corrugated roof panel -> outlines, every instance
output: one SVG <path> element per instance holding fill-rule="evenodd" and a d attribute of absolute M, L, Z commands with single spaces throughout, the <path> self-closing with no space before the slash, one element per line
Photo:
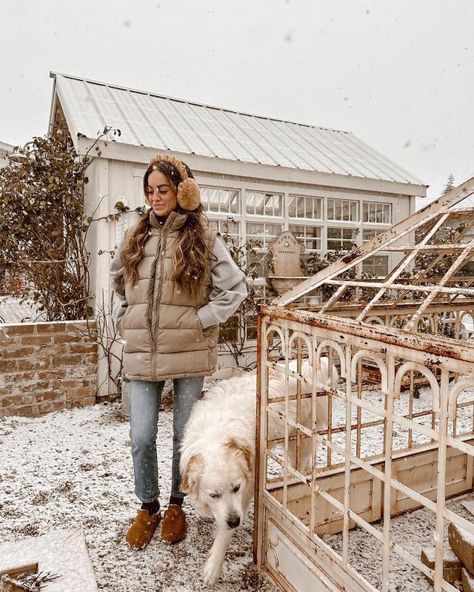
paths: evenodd
<path fill-rule="evenodd" d="M 373 162 L 358 159 L 354 151 L 350 149 L 347 142 L 347 138 L 341 134 L 337 136 L 329 130 L 323 129 L 313 129 L 312 131 L 326 147 L 327 150 L 334 156 L 334 160 L 340 165 L 340 172 L 361 177 L 378 178 L 379 172 Z"/>
<path fill-rule="evenodd" d="M 189 102 L 135 90 L 55 73 L 58 91 L 73 131 L 94 139 L 106 124 L 121 129 L 122 135 L 115 141 L 134 145 L 140 145 L 179 152 L 268 165 L 421 185 L 419 180 L 351 134 L 346 132 L 261 117 Z"/>
<path fill-rule="evenodd" d="M 292 129 L 298 126 L 284 126 L 281 122 L 273 120 L 268 120 L 267 125 L 269 126 L 274 137 L 276 137 L 281 145 L 291 152 L 293 158 L 297 164 L 297 167 L 302 169 L 319 170 L 318 167 L 324 167 L 322 163 L 316 159 L 312 153 L 308 149 L 307 143 L 295 134 L 294 129 Z"/>
<path fill-rule="evenodd" d="M 208 114 L 214 123 L 214 130 L 222 130 L 226 141 L 232 142 L 232 134 L 229 125 L 230 120 L 234 123 L 234 129 L 240 142 L 233 145 L 233 149 L 236 153 L 235 159 L 243 161 L 257 162 L 272 165 L 276 164 L 269 156 L 264 146 L 264 142 L 256 140 L 248 130 L 244 131 L 242 127 L 236 119 L 236 114 L 216 109 L 207 109 Z"/>
<path fill-rule="evenodd" d="M 222 149 L 223 140 L 214 133 L 208 121 L 209 118 L 208 111 L 199 108 L 192 104 L 186 104 L 193 125 L 206 147 L 207 152 L 205 151 L 201 154 L 216 157 Z"/>
<path fill-rule="evenodd" d="M 207 109 L 208 113 L 215 119 L 220 116 L 222 126 L 226 128 L 228 136 L 231 140 L 232 149 L 236 152 L 238 161 L 249 162 L 268 163 L 273 165 L 274 163 L 269 161 L 268 156 L 261 148 L 260 144 L 256 144 L 253 140 L 242 128 L 236 117 L 236 114 L 228 111 L 213 109 Z"/>
<path fill-rule="evenodd" d="M 261 135 L 266 139 L 266 143 L 272 148 L 280 166 L 286 166 L 286 163 L 290 163 L 292 168 L 307 168 L 308 166 L 306 162 L 303 166 L 299 156 L 288 148 L 288 136 L 282 141 L 281 137 L 272 127 L 269 120 L 258 118 L 249 118 L 249 122 L 257 134 L 257 135 Z"/>

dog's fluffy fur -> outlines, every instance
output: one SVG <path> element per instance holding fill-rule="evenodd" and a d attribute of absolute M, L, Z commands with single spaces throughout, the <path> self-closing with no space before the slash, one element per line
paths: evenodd
<path fill-rule="evenodd" d="M 182 490 L 189 494 L 188 500 L 201 514 L 214 518 L 217 526 L 216 536 L 203 572 L 205 582 L 210 585 L 214 584 L 221 574 L 224 557 L 234 529 L 240 525 L 245 518 L 254 489 L 255 427 L 256 417 L 256 375 L 254 371 L 243 376 L 221 381 L 208 390 L 203 399 L 195 403 L 189 420 L 186 426 L 181 446 L 181 458 Z M 284 376 L 279 370 L 270 372 L 269 397 L 282 395 L 284 391 Z M 327 423 L 327 397 L 318 397 L 317 405 L 318 425 L 326 427 Z M 284 421 L 274 417 L 269 422 L 269 437 L 273 438 L 283 434 Z M 311 422 L 311 399 L 303 402 L 301 422 L 310 428 Z M 305 383 L 304 391 L 311 391 L 312 369 L 306 362 L 301 370 Z M 324 357 L 321 361 L 321 373 L 316 373 L 316 383 L 328 384 L 327 361 Z M 303 465 L 311 461 L 311 439 L 305 439 L 301 451 Z M 289 394 L 295 394 L 297 379 L 289 378 Z M 293 465 L 295 461 L 295 448 L 290 445 L 289 460 Z M 284 411 L 285 403 L 273 403 L 277 410 Z M 337 372 L 334 368 L 332 375 L 333 387 L 337 382 Z M 295 406 L 293 401 L 290 405 L 290 415 L 295 415 Z M 296 361 L 290 362 L 290 369 L 296 370 Z"/>

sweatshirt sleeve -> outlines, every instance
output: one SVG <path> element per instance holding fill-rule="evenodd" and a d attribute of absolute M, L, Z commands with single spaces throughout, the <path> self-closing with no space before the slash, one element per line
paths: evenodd
<path fill-rule="evenodd" d="M 214 246 L 213 252 L 214 256 L 211 266 L 211 273 L 212 289 L 209 298 L 209 302 L 197 311 L 197 315 L 204 329 L 224 322 L 238 309 L 240 305 L 247 296 L 247 292 L 246 277 L 233 260 L 224 242 L 219 235 L 217 237 Z"/>
<path fill-rule="evenodd" d="M 116 252 L 110 266 L 110 274 L 112 281 L 112 286 L 114 293 L 112 311 L 112 320 L 115 330 L 121 336 L 119 329 L 119 322 L 125 313 L 128 304 L 125 293 L 123 277 L 124 273 L 124 269 L 121 262 L 121 255 L 125 241 L 125 237 Z"/>

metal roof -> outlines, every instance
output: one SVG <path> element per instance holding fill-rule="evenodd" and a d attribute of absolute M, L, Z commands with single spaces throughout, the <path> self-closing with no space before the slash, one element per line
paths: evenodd
<path fill-rule="evenodd" d="M 12 152 L 14 147 L 15 146 L 0 141 L 0 151 L 5 152 Z"/>
<path fill-rule="evenodd" d="M 165 96 L 57 73 L 50 73 L 55 79 L 57 95 L 63 108 L 71 133 L 75 136 L 81 134 L 93 140 L 106 125 L 121 129 L 121 136 L 113 140 L 125 144 L 149 147 L 176 152 L 245 162 L 373 179 L 422 185 L 421 181 L 349 132 L 291 122 L 238 112 Z"/>

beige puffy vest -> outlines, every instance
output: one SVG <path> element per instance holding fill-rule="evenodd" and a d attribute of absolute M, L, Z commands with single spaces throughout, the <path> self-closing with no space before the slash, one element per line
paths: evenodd
<path fill-rule="evenodd" d="M 180 290 L 170 278 L 172 274 L 173 254 L 179 231 L 186 219 L 186 215 L 171 212 L 163 227 L 151 227 L 150 236 L 145 246 L 145 256 L 138 266 L 138 282 L 133 286 L 126 281 L 125 292 L 128 306 L 124 315 L 120 321 L 120 331 L 125 342 L 124 349 L 124 372 L 127 379 L 155 381 L 173 378 L 211 375 L 214 371 L 217 363 L 217 344 L 219 327 L 215 326 L 203 329 L 197 315 L 197 310 L 208 302 L 208 297 L 212 287 L 208 287 L 201 296 L 194 299 Z M 206 229 L 204 237 L 207 245 L 211 253 L 216 239 L 215 230 Z"/>

